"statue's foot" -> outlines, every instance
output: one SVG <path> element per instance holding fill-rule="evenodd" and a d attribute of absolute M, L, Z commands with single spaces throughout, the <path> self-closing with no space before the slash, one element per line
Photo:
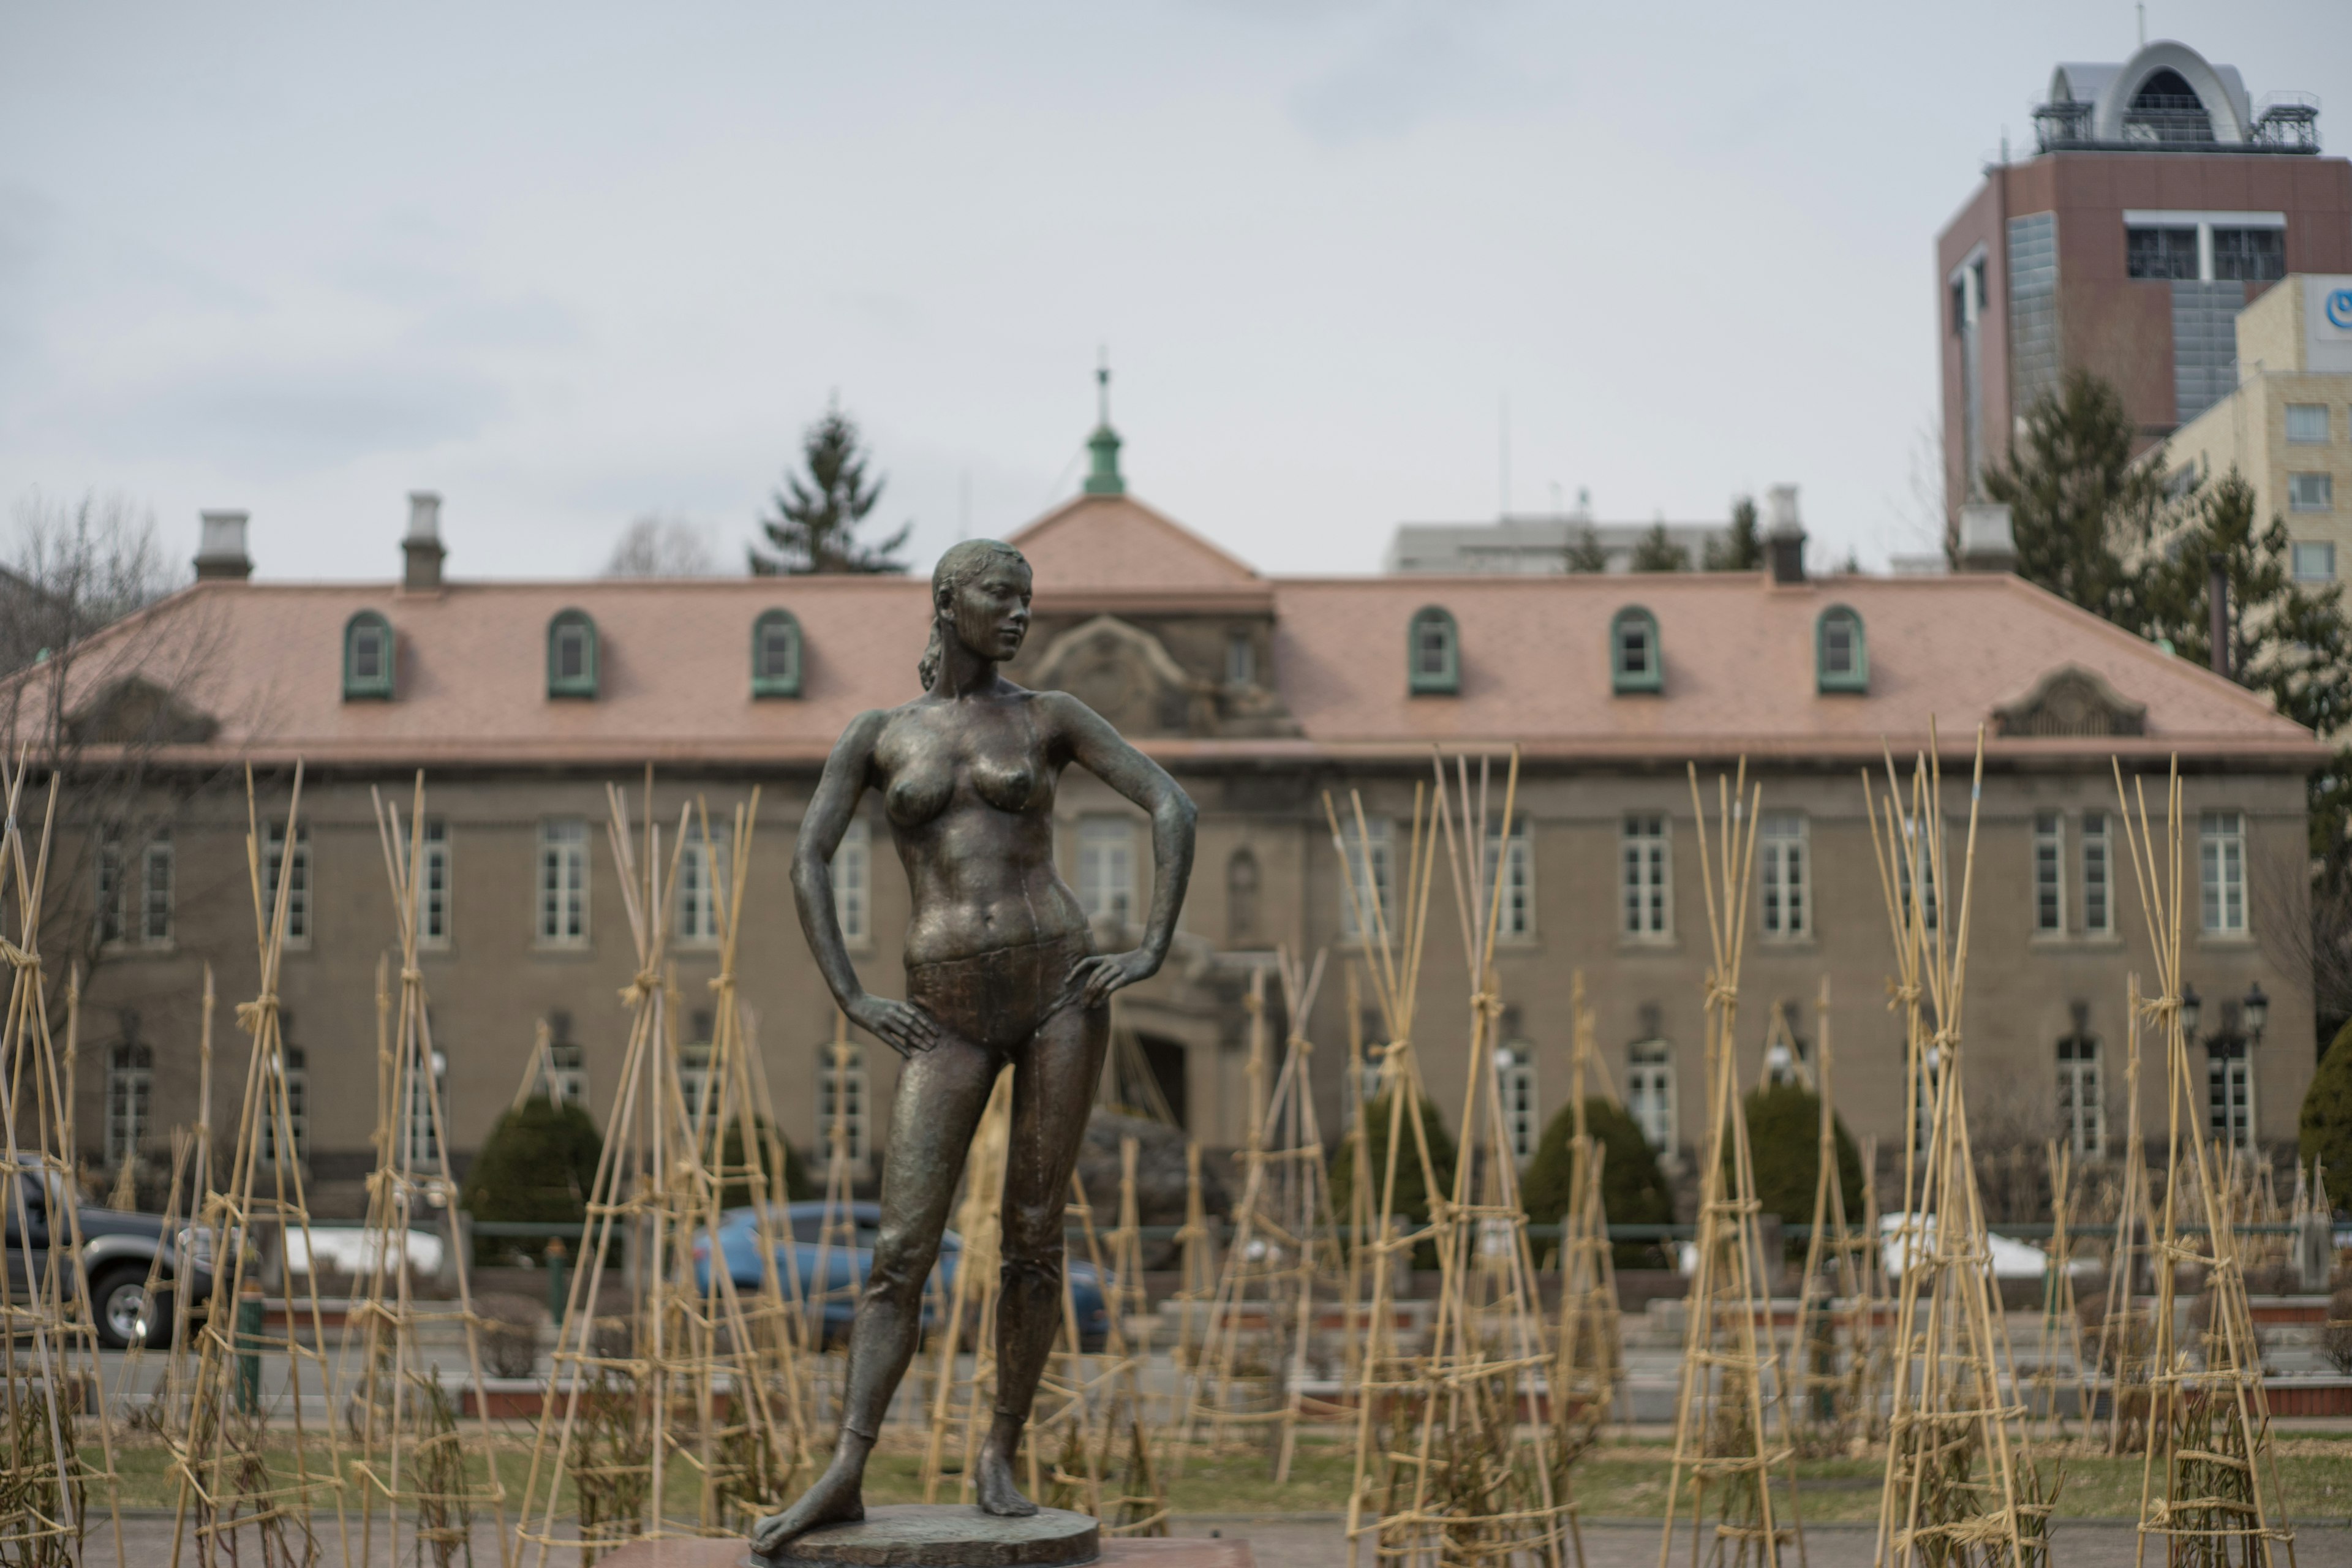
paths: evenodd
<path fill-rule="evenodd" d="M 862 1465 L 837 1460 L 783 1512 L 760 1520 L 751 1533 L 750 1543 L 754 1553 L 770 1557 L 796 1538 L 820 1526 L 861 1521 L 866 1517 L 862 1499 Z"/>
<path fill-rule="evenodd" d="M 1010 1455 L 996 1452 L 992 1446 L 984 1446 L 974 1468 L 978 1506 L 984 1511 L 999 1517 L 1027 1517 L 1038 1513 L 1038 1506 L 1023 1496 L 1015 1482 Z"/>

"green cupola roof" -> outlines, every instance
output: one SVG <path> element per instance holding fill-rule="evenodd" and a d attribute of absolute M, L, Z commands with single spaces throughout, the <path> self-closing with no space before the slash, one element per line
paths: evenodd
<path fill-rule="evenodd" d="M 1110 374 L 1106 362 L 1097 368 L 1098 399 L 1098 424 L 1087 441 L 1091 456 L 1091 468 L 1082 487 L 1085 494 L 1114 496 L 1125 494 L 1126 485 L 1118 463 L 1121 439 L 1109 423 L 1108 389 Z"/>

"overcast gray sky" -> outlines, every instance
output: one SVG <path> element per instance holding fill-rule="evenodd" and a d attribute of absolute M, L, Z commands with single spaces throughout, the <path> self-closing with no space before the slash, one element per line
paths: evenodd
<path fill-rule="evenodd" d="M 2007 132 L 2018 146 L 2055 60 L 2124 58 L 2136 42 L 2131 4 L 1619 5 L 1378 4 L 439 5 L 11 5 L 0 11 L 0 498 L 121 489 L 152 508 L 175 552 L 193 549 L 200 507 L 250 508 L 257 570 L 269 577 L 390 575 L 408 489 L 441 489 L 453 574 L 560 575 L 593 571 L 632 514 L 673 511 L 710 529 L 730 561 L 832 390 L 870 434 L 890 481 L 876 522 L 912 520 L 924 564 L 960 532 L 1005 533 L 1075 489 L 1097 343 L 1108 344 L 1132 489 L 1265 569 L 1369 571 L 1398 521 L 1491 517 L 1498 506 L 1500 405 L 1507 398 L 1512 505 L 1538 511 L 1585 487 L 1606 519 L 1716 517 L 1738 492 L 1795 480 L 1817 545 L 1872 561 L 1927 544 L 1913 474 L 1936 413 L 1934 237 Z M 2316 91 L 2330 147 L 2352 149 L 2352 34 L 2342 4 L 2155 3 L 2147 27 L 2242 68 L 2251 91 Z"/>

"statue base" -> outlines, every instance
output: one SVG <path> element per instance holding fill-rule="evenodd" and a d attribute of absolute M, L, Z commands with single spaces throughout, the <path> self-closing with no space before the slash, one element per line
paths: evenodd
<path fill-rule="evenodd" d="M 1056 1568 L 1095 1562 L 1100 1552 L 1099 1527 L 1092 1517 L 1046 1507 L 1026 1517 L 999 1517 L 968 1505 L 898 1505 L 870 1507 L 864 1521 L 819 1527 L 786 1544 L 774 1556 L 744 1555 L 740 1568 Z"/>
<path fill-rule="evenodd" d="M 929 1530 L 935 1537 L 955 1528 L 969 1538 L 982 1537 L 986 1527 L 1036 1527 L 1042 1519 L 1076 1520 L 1086 1527 L 1089 1556 L 1054 1560 L 1067 1564 L 1093 1560 L 1103 1568 L 1255 1568 L 1244 1539 L 1153 1538 L 1097 1538 L 1095 1521 L 1055 1510 L 1025 1521 L 998 1520 L 969 1506 L 893 1506 L 870 1509 L 868 1520 L 855 1525 L 826 1527 L 791 1545 L 774 1560 L 751 1555 L 742 1539 L 663 1539 L 629 1542 L 600 1558 L 597 1568 L 739 1568 L 747 1563 L 758 1568 L 815 1568 L 849 1560 L 826 1554 L 826 1547 L 840 1532 L 869 1530 L 881 1516 L 904 1512 L 935 1517 Z M 995 1563 L 1012 1568 L 1038 1559 L 965 1558 L 959 1561 Z M 899 1563 L 939 1562 L 943 1560 L 900 1558 Z"/>

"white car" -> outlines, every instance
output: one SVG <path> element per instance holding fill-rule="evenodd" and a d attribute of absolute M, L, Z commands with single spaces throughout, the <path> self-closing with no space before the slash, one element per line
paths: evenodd
<path fill-rule="evenodd" d="M 1899 1278 L 1914 1248 L 1923 1255 L 1934 1245 L 1936 1215 L 1885 1215 L 1881 1217 L 1884 1263 L 1889 1278 Z M 1987 1240 L 1994 1276 L 1998 1279 L 2042 1279 L 2048 1271 L 2049 1258 L 2042 1247 L 1990 1232 Z"/>
<path fill-rule="evenodd" d="M 311 1226 L 307 1232 L 290 1227 L 285 1234 L 285 1266 L 289 1273 L 334 1272 L 360 1278 L 376 1271 L 383 1265 L 381 1238 L 376 1231 L 368 1227 Z M 436 1275 L 442 1267 L 445 1247 L 439 1235 L 413 1229 L 406 1232 L 404 1249 L 408 1269 L 415 1275 Z"/>

